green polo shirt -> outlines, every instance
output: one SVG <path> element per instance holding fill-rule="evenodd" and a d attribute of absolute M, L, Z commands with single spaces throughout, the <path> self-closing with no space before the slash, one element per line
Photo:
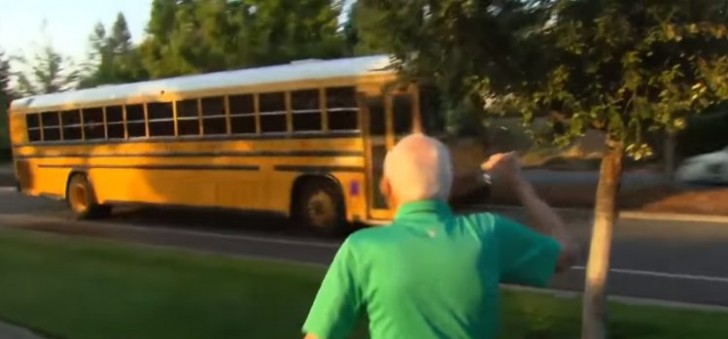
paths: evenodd
<path fill-rule="evenodd" d="M 364 313 L 368 316 L 370 334 L 372 339 L 483 338 L 496 338 L 499 322 L 499 283 L 503 282 L 545 287 L 554 273 L 561 246 L 553 239 L 535 232 L 515 222 L 491 213 L 456 216 L 445 202 L 429 200 L 410 203 L 401 206 L 391 226 L 363 229 L 348 237 L 338 251 L 323 281 L 303 328 L 304 333 L 312 333 L 322 339 L 347 337 L 353 326 Z"/>

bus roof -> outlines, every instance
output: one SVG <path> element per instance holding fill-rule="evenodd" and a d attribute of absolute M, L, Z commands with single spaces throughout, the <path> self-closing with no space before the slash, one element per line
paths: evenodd
<path fill-rule="evenodd" d="M 387 72 L 384 68 L 390 65 L 390 57 L 386 55 L 376 55 L 363 57 L 345 58 L 330 60 L 303 60 L 287 64 L 195 75 L 184 76 L 133 83 L 116 85 L 106 85 L 93 88 L 48 94 L 32 96 L 15 100 L 11 103 L 10 110 L 39 110 L 44 108 L 69 104 L 80 105 L 140 96 L 154 96 L 163 93 L 183 93 L 209 89 L 280 83 L 295 81 L 357 76 L 361 76 L 374 73 Z"/>

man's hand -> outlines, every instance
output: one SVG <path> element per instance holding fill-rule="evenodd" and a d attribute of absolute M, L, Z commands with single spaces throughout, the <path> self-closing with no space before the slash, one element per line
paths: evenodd
<path fill-rule="evenodd" d="M 501 180 L 514 188 L 522 183 L 523 179 L 521 173 L 521 167 L 520 160 L 515 152 L 511 152 L 507 153 L 501 153 L 495 154 L 490 157 L 481 165 L 481 169 L 496 177 L 499 181 Z"/>

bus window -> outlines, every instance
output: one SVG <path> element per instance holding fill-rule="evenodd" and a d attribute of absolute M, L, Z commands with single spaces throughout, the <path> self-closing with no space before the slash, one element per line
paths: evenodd
<path fill-rule="evenodd" d="M 56 141 L 61 140 L 61 134 L 59 120 L 59 112 L 42 112 L 41 115 L 41 120 L 43 127 L 43 141 Z"/>
<path fill-rule="evenodd" d="M 374 97 L 368 98 L 367 102 L 369 111 L 369 128 L 370 136 L 377 137 L 381 137 L 385 136 L 386 126 L 386 117 L 383 97 L 381 96 Z"/>
<path fill-rule="evenodd" d="M 26 114 L 26 124 L 27 130 L 28 142 L 36 142 L 41 140 L 40 121 L 39 114 L 36 113 Z"/>
<path fill-rule="evenodd" d="M 255 111 L 253 95 L 249 94 L 244 95 L 235 95 L 229 97 L 229 106 L 231 125 L 231 130 L 232 134 L 255 134 L 256 132 Z"/>
<path fill-rule="evenodd" d="M 147 104 L 148 115 L 149 131 L 149 137 L 155 137 L 174 136 L 174 120 L 172 104 L 168 102 L 164 103 L 158 102 Z"/>
<path fill-rule="evenodd" d="M 260 115 L 261 133 L 282 133 L 287 132 L 287 124 L 285 99 L 285 95 L 282 91 L 275 93 L 268 93 L 260 94 L 259 98 L 260 102 Z"/>
<path fill-rule="evenodd" d="M 437 135 L 443 133 L 445 130 L 445 118 L 442 109 L 442 105 L 439 90 L 434 86 L 421 86 L 419 95 L 420 103 L 420 111 L 424 132 L 429 135 Z"/>
<path fill-rule="evenodd" d="M 139 104 L 134 105 L 127 105 L 126 108 L 128 138 L 134 138 L 145 137 L 146 133 L 144 115 L 143 105 Z"/>
<path fill-rule="evenodd" d="M 203 135 L 223 135 L 227 134 L 227 123 L 225 113 L 225 106 L 224 97 L 210 97 L 201 99 L 203 123 Z"/>
<path fill-rule="evenodd" d="M 358 110 L 356 96 L 356 92 L 354 87 L 340 87 L 336 88 L 326 88 L 327 106 L 329 130 L 334 131 L 354 131 L 359 130 L 358 115 Z"/>
<path fill-rule="evenodd" d="M 124 139 L 124 133 L 123 110 L 121 106 L 110 106 L 106 108 L 106 131 L 108 139 Z"/>
<path fill-rule="evenodd" d="M 319 90 L 313 89 L 315 90 L 307 90 L 295 91 L 291 93 L 293 132 L 321 131 L 322 127 L 322 119 L 319 98 Z"/>
<path fill-rule="evenodd" d="M 394 132 L 396 136 L 404 136 L 409 134 L 412 132 L 413 120 L 413 112 L 412 97 L 408 94 L 393 95 Z"/>
<path fill-rule="evenodd" d="M 178 134 L 179 136 L 192 135 L 200 135 L 199 125 L 198 104 L 196 99 L 188 99 L 186 100 L 176 102 L 177 112 L 177 122 Z"/>
<path fill-rule="evenodd" d="M 68 111 L 61 112 L 61 121 L 63 128 L 63 140 L 81 140 L 82 138 L 81 119 L 79 110 L 70 110 Z M 50 140 L 45 136 L 45 127 L 44 130 L 44 136 L 46 140 Z"/>
<path fill-rule="evenodd" d="M 105 135 L 103 121 L 103 108 L 89 108 L 82 110 L 82 118 L 83 122 L 85 139 L 88 140 L 93 140 L 104 139 Z"/>

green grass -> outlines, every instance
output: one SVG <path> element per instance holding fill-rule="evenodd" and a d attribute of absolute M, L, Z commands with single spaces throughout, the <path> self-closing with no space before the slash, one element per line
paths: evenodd
<path fill-rule="evenodd" d="M 79 339 L 90 338 L 156 338 L 296 338 L 323 274 L 320 268 L 232 258 L 171 250 L 122 245 L 94 240 L 85 240 L 0 230 L 0 318 L 44 332 L 59 338 Z M 684 311 L 612 304 L 610 326 L 613 338 L 719 338 L 728 333 L 728 314 Z M 579 338 L 579 301 L 523 292 L 504 292 L 502 338 Z M 362 325 L 354 337 L 367 337 Z"/>

